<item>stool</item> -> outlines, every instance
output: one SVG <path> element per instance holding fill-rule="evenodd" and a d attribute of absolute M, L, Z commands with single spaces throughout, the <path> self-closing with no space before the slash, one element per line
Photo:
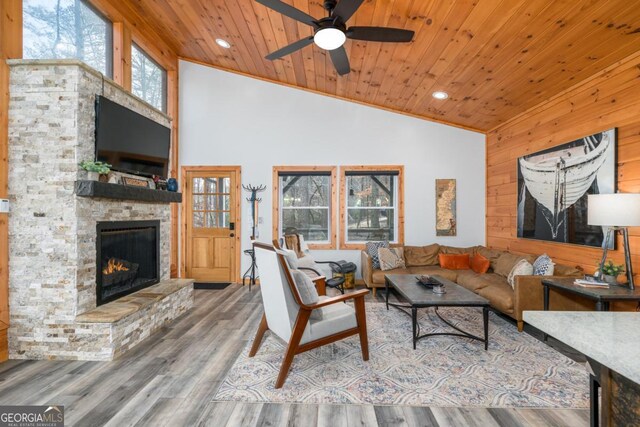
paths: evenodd
<path fill-rule="evenodd" d="M 350 289 L 355 286 L 355 274 L 357 267 L 355 263 L 344 261 L 346 260 L 341 260 L 331 264 L 331 268 L 333 272 L 333 278 L 344 278 L 344 288 Z"/>
<path fill-rule="evenodd" d="M 343 277 L 336 277 L 325 280 L 325 284 L 326 286 L 334 289 L 338 289 L 343 295 L 344 293 L 344 288 L 345 278 Z"/>
<path fill-rule="evenodd" d="M 252 249 L 248 249 L 243 251 L 244 254 L 250 256 L 251 260 L 251 265 L 243 275 L 242 279 L 243 287 L 245 284 L 245 279 L 249 279 L 249 290 L 251 290 L 251 286 L 256 284 L 256 279 L 260 276 L 257 276 L 257 267 L 254 250 Z"/>

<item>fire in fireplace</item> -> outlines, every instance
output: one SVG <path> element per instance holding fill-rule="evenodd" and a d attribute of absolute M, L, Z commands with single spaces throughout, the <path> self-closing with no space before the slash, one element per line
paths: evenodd
<path fill-rule="evenodd" d="M 96 288 L 97 305 L 101 305 L 157 283 L 160 275 L 159 256 L 160 239 L 159 235 L 160 221 L 122 221 L 120 222 L 98 222 L 97 227 L 97 267 Z"/>

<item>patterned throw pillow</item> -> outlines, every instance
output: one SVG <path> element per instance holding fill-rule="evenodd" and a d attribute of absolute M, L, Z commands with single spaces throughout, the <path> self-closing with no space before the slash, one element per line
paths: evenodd
<path fill-rule="evenodd" d="M 380 269 L 380 264 L 378 256 L 378 248 L 389 248 L 389 241 L 380 241 L 378 242 L 366 242 L 366 248 L 367 252 L 372 260 L 372 269 Z"/>
<path fill-rule="evenodd" d="M 533 264 L 534 271 L 533 272 L 534 275 L 547 276 L 552 276 L 554 273 L 554 269 L 555 263 L 553 263 L 551 258 L 545 253 L 537 258 Z"/>
<path fill-rule="evenodd" d="M 402 248 L 378 248 L 378 256 L 380 264 L 380 270 L 385 271 L 390 270 L 398 268 L 405 268 L 405 262 Z"/>
<path fill-rule="evenodd" d="M 526 260 L 522 259 L 515 264 L 508 276 L 508 282 L 512 288 L 515 288 L 515 276 L 525 276 L 533 274 L 533 265 Z"/>

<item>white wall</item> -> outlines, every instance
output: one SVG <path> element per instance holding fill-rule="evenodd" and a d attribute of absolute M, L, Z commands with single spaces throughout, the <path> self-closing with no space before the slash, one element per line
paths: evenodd
<path fill-rule="evenodd" d="M 189 62 L 180 61 L 180 160 L 182 165 L 242 165 L 242 184 L 267 185 L 269 190 L 262 192 L 260 241 L 270 242 L 272 238 L 272 166 L 277 165 L 369 165 L 400 164 L 405 166 L 405 243 L 418 245 L 436 242 L 448 245 L 467 246 L 485 243 L 485 138 L 482 134 L 398 114 L 242 76 Z M 435 237 L 435 182 L 436 178 L 457 178 L 457 207 L 458 235 L 454 237 Z M 316 259 L 345 259 L 359 263 L 359 251 L 316 251 Z M 242 236 L 243 249 L 250 247 L 246 215 L 248 201 L 243 203 Z M 243 273 L 248 260 L 243 255 Z"/>

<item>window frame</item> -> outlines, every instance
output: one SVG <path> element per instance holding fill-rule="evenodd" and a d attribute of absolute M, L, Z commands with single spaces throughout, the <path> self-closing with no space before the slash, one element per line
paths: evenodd
<path fill-rule="evenodd" d="M 141 99 L 148 104 L 162 112 L 167 114 L 168 110 L 168 70 L 152 57 L 136 40 L 132 39 L 131 44 L 131 58 L 132 58 L 134 49 L 138 51 L 150 62 L 159 68 L 162 72 L 162 83 L 161 107 L 159 108 L 155 106 L 140 96 L 134 93 L 134 75 L 133 58 L 131 61 L 131 84 L 130 93 Z"/>
<path fill-rule="evenodd" d="M 400 245 L 404 245 L 404 165 L 372 165 L 370 166 L 342 166 L 340 170 L 340 236 L 339 249 L 352 250 L 364 250 L 366 246 L 366 242 L 355 242 L 347 241 L 348 219 L 347 213 L 348 205 L 347 173 L 354 173 L 361 172 L 365 174 L 372 174 L 376 172 L 383 174 L 387 174 L 392 173 L 397 174 L 397 196 L 394 208 L 397 227 L 397 233 L 395 240 L 389 243 Z"/>
<path fill-rule="evenodd" d="M 96 15 L 96 17 L 105 23 L 105 71 L 104 75 L 113 80 L 114 74 L 114 22 L 105 14 L 95 6 L 94 6 L 90 0 L 80 0 L 80 3 L 90 11 Z M 102 74 L 102 71 L 95 68 L 84 59 L 76 56 L 66 59 L 74 59 L 82 62 L 92 69 Z M 22 10 L 23 18 L 22 26 L 24 30 L 24 9 Z M 36 60 L 41 59 L 46 60 L 51 58 L 27 58 Z M 24 51 L 24 43 L 22 49 L 22 57 L 25 58 Z"/>
<path fill-rule="evenodd" d="M 272 232 L 273 239 L 278 239 L 281 237 L 280 232 L 281 216 L 282 212 L 280 196 L 281 192 L 280 185 L 280 175 L 288 173 L 308 173 L 310 176 L 318 173 L 330 173 L 330 201 L 328 219 L 329 217 L 329 241 L 320 243 L 307 242 L 310 249 L 336 249 L 336 242 L 337 238 L 336 227 L 337 222 L 335 216 L 337 201 L 337 166 L 273 166 L 273 173 L 272 215 Z"/>

